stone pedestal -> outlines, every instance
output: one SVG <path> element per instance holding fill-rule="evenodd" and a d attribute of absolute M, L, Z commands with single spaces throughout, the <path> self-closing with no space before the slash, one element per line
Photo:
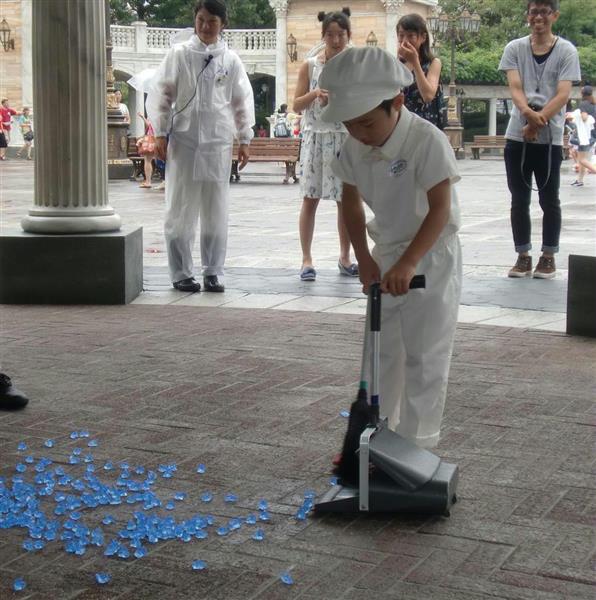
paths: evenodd
<path fill-rule="evenodd" d="M 566 330 L 567 334 L 596 337 L 596 257 L 576 255 L 570 255 L 568 269 L 567 319 Z"/>
<path fill-rule="evenodd" d="M 138 228 L 109 233 L 78 235 L 52 235 L 30 234 L 17 231 L 4 233 L 0 238 L 0 303 L 9 304 L 128 304 L 142 292 L 142 228 Z"/>
<path fill-rule="evenodd" d="M 33 3 L 33 74 L 36 135 L 35 188 L 34 206 L 21 223 L 25 231 L 35 233 L 91 233 L 119 230 L 120 218 L 108 204 L 107 191 L 106 74 L 105 33 L 105 0 L 45 0 Z"/>

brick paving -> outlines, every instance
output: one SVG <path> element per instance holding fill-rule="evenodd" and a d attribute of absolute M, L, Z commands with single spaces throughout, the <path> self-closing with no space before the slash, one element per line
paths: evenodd
<path fill-rule="evenodd" d="M 68 438 L 71 431 L 87 428 L 100 445 L 92 449 L 98 468 L 108 459 L 152 468 L 176 462 L 178 469 L 171 480 L 159 477 L 154 490 L 164 502 L 179 490 L 188 493 L 173 512 L 154 508 L 153 513 L 185 520 L 197 512 L 212 514 L 218 522 L 255 512 L 260 497 L 268 500 L 271 521 L 259 524 L 266 531 L 263 542 L 250 539 L 255 526 L 247 525 L 223 538 L 210 529 L 209 538 L 185 543 L 174 539 L 146 545 L 149 555 L 140 559 L 106 558 L 101 548 L 91 548 L 81 557 L 65 553 L 59 541 L 31 554 L 22 549 L 23 529 L 0 529 L 0 598 L 46 599 L 284 599 L 288 598 L 366 600 L 594 599 L 596 541 L 594 535 L 596 472 L 595 438 L 596 344 L 592 340 L 550 332 L 465 324 L 458 327 L 442 439 L 437 453 L 461 467 L 458 501 L 449 518 L 364 515 L 293 518 L 307 488 L 323 492 L 329 485 L 330 459 L 341 442 L 347 421 L 338 414 L 350 404 L 357 385 L 362 316 L 253 309 L 133 305 L 124 307 L 0 307 L 0 365 L 33 399 L 25 411 L 0 414 L 0 477 L 10 478 L 22 456 L 16 445 L 24 439 L 32 455 L 50 457 L 68 472 L 81 472 L 67 462 L 70 451 L 81 442 Z M 117 521 L 103 530 L 114 536 L 136 508 L 123 505 L 83 510 L 83 521 L 92 528 L 109 512 Z M 110 572 L 113 581 L 101 588 L 93 581 L 96 571 Z M 10 588 L 15 577 L 26 578 L 27 590 L 14 595 Z M 200 558 L 209 564 L 205 571 L 192 571 L 191 562 Z M 281 572 L 290 571 L 295 583 L 287 587 L 278 578 Z M 227 491 L 239 496 L 236 505 L 223 501 Z M 215 494 L 209 505 L 199 498 L 207 489 Z M 208 466 L 205 475 L 194 472 L 200 461 Z M 54 449 L 42 446 L 49 437 L 56 441 Z"/>

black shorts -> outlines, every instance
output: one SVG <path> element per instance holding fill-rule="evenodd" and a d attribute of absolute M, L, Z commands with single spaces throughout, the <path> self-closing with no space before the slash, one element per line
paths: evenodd
<path fill-rule="evenodd" d="M 0 148 L 7 148 L 8 144 L 7 143 L 6 138 L 3 132 L 0 132 Z"/>

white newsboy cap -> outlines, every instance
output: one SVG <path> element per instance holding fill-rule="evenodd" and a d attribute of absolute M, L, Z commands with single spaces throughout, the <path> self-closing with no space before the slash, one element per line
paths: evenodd
<path fill-rule="evenodd" d="M 326 63 L 318 82 L 319 88 L 329 91 L 329 102 L 321 114 L 322 121 L 337 122 L 350 120 L 359 117 L 380 105 L 384 100 L 391 99 L 398 95 L 403 87 L 409 86 L 413 81 L 412 74 L 390 53 L 378 47 L 361 47 L 357 48 L 349 48 L 341 52 Z"/>

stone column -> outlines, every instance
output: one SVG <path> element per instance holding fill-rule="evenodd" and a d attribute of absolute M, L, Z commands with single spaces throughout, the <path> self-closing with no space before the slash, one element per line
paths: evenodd
<path fill-rule="evenodd" d="M 36 130 L 35 188 L 34 207 L 22 221 L 22 227 L 26 232 L 67 234 L 117 231 L 120 227 L 120 218 L 108 204 L 107 189 L 107 149 L 105 81 L 106 73 L 105 34 L 105 0 L 45 0 L 33 3 L 33 71 Z"/>
<path fill-rule="evenodd" d="M 492 97 L 489 101 L 489 114 L 488 135 L 495 136 L 497 133 L 497 99 Z"/>
<path fill-rule="evenodd" d="M 388 52 L 397 57 L 397 36 L 396 29 L 397 23 L 401 14 L 401 7 L 403 4 L 404 0 L 384 0 L 384 3 L 386 11 L 386 25 L 385 38 L 386 36 L 385 48 Z"/>
<path fill-rule="evenodd" d="M 276 16 L 276 83 L 274 107 L 277 108 L 283 103 L 287 103 L 287 50 L 286 46 L 287 40 L 287 18 L 288 0 L 269 0 L 269 3 L 275 12 Z"/>

